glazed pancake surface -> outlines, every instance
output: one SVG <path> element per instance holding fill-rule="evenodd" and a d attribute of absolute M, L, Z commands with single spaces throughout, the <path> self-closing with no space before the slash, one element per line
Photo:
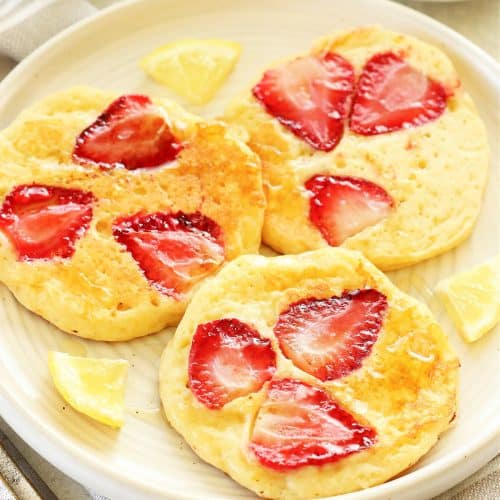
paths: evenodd
<path fill-rule="evenodd" d="M 337 248 L 327 248 L 294 256 L 243 256 L 232 262 L 197 291 L 173 338 L 165 349 L 160 366 L 160 392 L 164 410 L 169 421 L 202 459 L 219 468 L 241 484 L 266 498 L 311 498 L 340 494 L 366 488 L 385 481 L 411 466 L 435 444 L 441 433 L 447 429 L 455 414 L 458 362 L 444 334 L 426 307 L 400 291 L 358 252 Z"/>
<path fill-rule="evenodd" d="M 465 91 L 451 62 L 439 49 L 411 37 L 372 27 L 365 27 L 323 38 L 306 54 L 278 63 L 260 75 L 249 93 L 231 102 L 224 119 L 246 130 L 250 147 L 258 153 L 263 163 L 263 176 L 268 205 L 265 216 L 263 240 L 277 252 L 298 253 L 327 246 L 341 246 L 361 251 L 382 270 L 401 268 L 442 253 L 457 245 L 471 233 L 479 212 L 488 169 L 489 150 L 484 126 L 469 95 Z"/>
<path fill-rule="evenodd" d="M 67 332 L 97 340 L 124 340 L 148 334 L 178 322 L 193 291 L 203 279 L 217 271 L 223 263 L 243 253 L 259 252 L 264 202 L 259 159 L 220 122 L 204 122 L 167 101 L 140 95 L 119 96 L 84 87 L 57 93 L 23 112 L 0 136 L 0 278 L 25 306 Z"/>

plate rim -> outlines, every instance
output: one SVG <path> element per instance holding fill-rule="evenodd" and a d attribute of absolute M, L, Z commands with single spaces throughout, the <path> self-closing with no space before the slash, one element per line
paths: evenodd
<path fill-rule="evenodd" d="M 156 497 L 192 500 L 198 499 L 184 490 L 173 490 L 165 491 L 144 480 L 121 476 L 110 468 L 104 469 L 93 461 L 89 454 L 78 448 L 67 438 L 23 410 L 20 404 L 5 391 L 0 380 L 0 415 L 15 432 L 31 447 L 44 458 L 58 469 L 84 485 L 111 497 L 127 499 L 137 498 L 136 494 L 147 494 Z M 436 479 L 438 475 L 443 474 L 438 489 L 432 493 L 437 494 L 451 487 L 472 474 L 500 452 L 500 443 L 495 442 L 500 436 L 500 422 L 493 421 L 489 426 L 483 427 L 480 437 L 469 444 L 458 449 L 415 471 L 361 491 L 326 498 L 341 500 L 372 500 L 400 493 L 426 481 Z M 456 42 L 455 49 L 462 53 L 474 55 L 482 77 L 500 94 L 500 82 L 496 82 L 496 76 L 500 68 L 500 63 L 482 49 L 454 30 L 434 19 L 405 5 L 398 4 L 391 0 L 359 0 L 364 3 L 390 5 L 396 14 L 400 13 L 409 18 L 424 22 L 430 28 L 435 28 L 436 38 Z M 18 76 L 23 74 L 26 67 L 43 55 L 50 57 L 50 52 L 66 39 L 71 39 L 73 34 L 102 19 L 118 11 L 127 9 L 133 5 L 146 4 L 146 0 L 125 0 L 100 10 L 94 14 L 68 27 L 40 46 L 14 68 L 0 83 L 0 112 L 9 98 L 9 92 Z M 444 474 L 453 475 L 453 469 L 461 460 L 468 460 L 467 465 L 462 468 L 462 475 L 455 474 L 455 478 L 448 484 L 444 479 Z"/>

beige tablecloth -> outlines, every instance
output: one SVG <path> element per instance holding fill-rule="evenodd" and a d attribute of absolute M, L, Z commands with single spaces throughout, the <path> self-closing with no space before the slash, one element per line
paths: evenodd
<path fill-rule="evenodd" d="M 444 23 L 464 35 L 498 60 L 500 59 L 500 0 L 472 0 L 455 3 L 433 3 L 407 0 L 400 2 L 425 13 Z M 58 498 L 66 500 L 98 500 L 102 498 L 90 492 L 84 487 L 66 476 L 48 463 L 21 440 L 0 417 L 0 445 L 5 435 Z M 434 500 L 500 500 L 500 455 L 475 474 L 444 494 Z M 0 500 L 10 500 L 16 497 L 22 500 L 36 498 L 28 491 L 22 481 L 16 481 L 15 472 L 9 460 L 2 456 L 2 448 L 0 447 Z M 13 61 L 0 58 L 0 81 L 14 65 Z M 121 0 L 90 0 L 98 8 L 103 8 Z M 6 482 L 11 483 L 10 489 Z M 2 480 L 2 474 L 7 480 Z"/>

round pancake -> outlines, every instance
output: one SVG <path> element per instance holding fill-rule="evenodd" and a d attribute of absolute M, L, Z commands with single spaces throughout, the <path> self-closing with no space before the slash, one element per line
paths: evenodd
<path fill-rule="evenodd" d="M 268 258 L 261 256 L 243 256 L 230 263 L 211 280 L 204 283 L 194 296 L 174 336 L 163 353 L 160 368 L 160 392 L 164 410 L 169 421 L 202 459 L 219 468 L 245 487 L 266 498 L 311 498 L 340 494 L 366 488 L 385 481 L 411 466 L 432 447 L 454 418 L 459 363 L 444 334 L 425 306 L 400 291 L 360 253 L 340 248 L 327 248 L 301 254 Z M 252 450 L 253 434 L 261 407 L 272 383 L 292 379 L 323 390 L 358 422 L 376 433 L 373 445 L 330 463 L 277 470 L 260 462 Z M 358 368 L 343 376 L 314 376 L 298 367 L 289 354 L 285 356 L 278 342 L 276 325 L 293 303 L 350 295 L 354 296 L 366 288 L 386 299 L 386 308 L 377 338 Z M 203 345 L 198 337 L 200 330 L 219 319 L 242 322 L 261 337 L 259 349 L 264 353 L 265 343 L 269 341 L 276 356 L 275 372 L 256 381 L 253 391 L 229 399 L 222 405 L 212 398 L 216 390 L 200 392 L 199 373 L 206 377 L 199 355 Z M 262 352 L 256 359 L 264 359 Z M 245 363 L 237 363 L 242 370 Z"/>
<path fill-rule="evenodd" d="M 453 248 L 469 236 L 478 216 L 487 176 L 489 153 L 485 128 L 470 97 L 464 90 L 450 60 L 438 49 L 412 37 L 372 27 L 364 27 L 324 38 L 315 44 L 310 53 L 314 55 L 332 52 L 341 56 L 351 63 L 357 80 L 367 61 L 374 55 L 390 51 L 399 54 L 413 67 L 442 85 L 449 95 L 444 113 L 438 118 L 422 126 L 376 135 L 358 135 L 345 126 L 343 137 L 331 152 L 319 151 L 295 135 L 264 109 L 260 102 L 249 92 L 234 101 L 226 111 L 224 119 L 246 130 L 250 146 L 262 159 L 265 190 L 268 202 L 263 229 L 263 241 L 280 253 L 296 253 L 328 246 L 320 231 L 309 219 L 309 193 L 304 184 L 314 175 L 335 175 L 366 179 L 382 187 L 394 200 L 394 209 L 388 217 L 345 239 L 341 246 L 361 251 L 382 270 L 391 270 L 414 264 Z"/>
<path fill-rule="evenodd" d="M 179 322 L 192 293 L 192 288 L 180 297 L 168 296 L 152 286 L 130 253 L 112 236 L 113 225 L 119 217 L 145 212 L 190 213 L 199 212 L 213 221 L 221 229 L 225 259 L 230 260 L 244 253 L 257 253 L 259 248 L 264 206 L 259 158 L 220 122 L 204 122 L 162 98 L 153 102 L 165 110 L 173 133 L 184 145 L 176 160 L 160 167 L 131 171 L 124 168 L 103 169 L 96 165 L 78 165 L 71 159 L 76 137 L 118 96 L 84 87 L 57 93 L 23 112 L 0 136 L 0 199 L 4 199 L 19 185 L 41 184 L 91 192 L 95 199 L 89 228 L 76 242 L 76 250 L 71 258 L 44 260 L 20 260 L 7 236 L 0 230 L 0 278 L 22 304 L 66 332 L 92 339 L 118 341 L 146 335 Z"/>

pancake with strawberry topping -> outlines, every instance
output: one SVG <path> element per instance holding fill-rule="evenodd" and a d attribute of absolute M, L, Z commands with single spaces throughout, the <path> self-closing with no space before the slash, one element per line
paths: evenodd
<path fill-rule="evenodd" d="M 211 280 L 205 282 L 195 294 L 173 338 L 165 349 L 160 366 L 160 394 L 167 419 L 202 459 L 219 468 L 239 483 L 265 498 L 296 499 L 322 497 L 360 490 L 386 481 L 413 465 L 432 447 L 454 418 L 459 364 L 443 332 L 426 307 L 400 291 L 360 253 L 342 248 L 327 248 L 296 255 L 271 257 L 243 255 L 227 265 Z"/>
<path fill-rule="evenodd" d="M 244 253 L 257 253 L 259 248 L 264 206 L 260 162 L 257 156 L 221 122 L 205 122 L 167 101 L 138 94 L 118 96 L 87 88 L 75 88 L 52 96 L 26 110 L 0 136 L 0 278 L 23 305 L 69 333 L 97 340 L 125 340 L 155 332 L 178 322 L 193 292 L 205 278 L 217 272 L 224 263 Z"/>
<path fill-rule="evenodd" d="M 340 246 L 361 251 L 382 270 L 391 270 L 411 265 L 450 250 L 469 236 L 479 213 L 488 170 L 489 150 L 485 128 L 470 97 L 465 91 L 451 62 L 440 50 L 415 38 L 374 27 L 364 27 L 326 37 L 315 44 L 310 52 L 281 62 L 260 74 L 249 92 L 233 101 L 223 119 L 246 130 L 248 144 L 262 159 L 264 184 L 267 202 L 262 240 L 279 253 L 298 253 L 327 246 Z"/>

